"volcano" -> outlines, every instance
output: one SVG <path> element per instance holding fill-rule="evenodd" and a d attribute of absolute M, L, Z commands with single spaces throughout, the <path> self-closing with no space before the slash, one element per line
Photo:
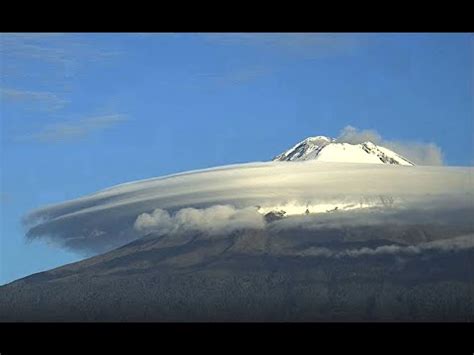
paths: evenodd
<path fill-rule="evenodd" d="M 88 255 L 84 260 L 23 278 L 0 287 L 0 320 L 8 321 L 474 321 L 474 203 L 473 168 L 418 166 L 395 152 L 370 142 L 350 144 L 322 136 L 309 137 L 268 162 L 240 164 L 188 172 L 122 184 L 69 201 L 42 207 L 29 213 L 24 220 L 28 239 L 47 239 L 64 248 Z"/>

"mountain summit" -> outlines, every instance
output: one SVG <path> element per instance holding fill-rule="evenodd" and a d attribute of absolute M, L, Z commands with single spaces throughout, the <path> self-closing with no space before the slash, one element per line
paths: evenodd
<path fill-rule="evenodd" d="M 313 137 L 309 137 L 300 142 L 290 149 L 275 157 L 272 161 L 294 161 L 317 160 L 327 162 L 343 162 L 358 163 L 385 164 L 414 166 L 415 164 L 389 149 L 375 144 L 369 141 L 358 144 L 352 144 L 344 142 L 340 142 L 336 139 L 331 138 L 324 136 L 317 136 Z"/>

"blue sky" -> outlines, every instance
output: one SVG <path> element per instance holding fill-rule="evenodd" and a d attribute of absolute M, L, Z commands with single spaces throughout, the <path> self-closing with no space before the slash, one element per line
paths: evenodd
<path fill-rule="evenodd" d="M 474 38 L 472 34 L 0 34 L 1 221 L 0 284 L 85 257 L 42 242 L 26 242 L 21 217 L 33 208 L 78 197 L 123 182 L 193 169 L 233 163 L 268 160 L 309 135 L 337 136 L 345 126 L 376 130 L 384 139 L 436 144 L 441 150 L 447 165 L 472 165 L 474 160 L 473 138 L 474 104 Z"/>

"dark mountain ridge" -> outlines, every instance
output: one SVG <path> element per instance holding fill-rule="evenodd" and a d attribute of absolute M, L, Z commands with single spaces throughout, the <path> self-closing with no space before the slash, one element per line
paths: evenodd
<path fill-rule="evenodd" d="M 188 234 L 179 236 L 156 236 L 152 234 L 110 252 L 48 271 L 35 274 L 0 287 L 0 314 L 2 321 L 362 321 L 366 320 L 375 321 L 474 321 L 474 252 L 472 248 L 446 251 L 429 248 L 421 254 L 402 253 L 354 256 L 313 252 L 320 250 L 339 252 L 346 250 L 375 250 L 380 246 L 406 247 L 455 238 L 472 230 L 468 225 L 440 230 L 426 225 L 386 226 L 310 231 L 298 229 L 276 232 L 270 228 L 263 230 L 242 230 L 226 235 L 211 236 L 201 233 Z"/>

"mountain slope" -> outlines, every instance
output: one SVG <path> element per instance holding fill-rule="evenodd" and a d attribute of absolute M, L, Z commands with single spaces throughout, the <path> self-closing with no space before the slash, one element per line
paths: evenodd
<path fill-rule="evenodd" d="M 300 142 L 290 149 L 275 157 L 272 161 L 296 161 L 317 160 L 327 162 L 340 162 L 363 163 L 400 165 L 413 166 L 414 163 L 394 152 L 384 147 L 378 146 L 371 142 L 366 142 L 358 144 L 354 144 L 339 142 L 335 139 L 330 138 L 323 136 L 317 136 L 315 137 L 309 137 Z"/>
<path fill-rule="evenodd" d="M 0 320 L 5 321 L 286 321 L 443 320 L 474 321 L 473 298 L 473 249 L 458 249 L 448 253 L 434 245 L 473 237 L 470 226 L 440 229 L 427 225 L 408 226 L 388 225 L 376 227 L 357 227 L 350 230 L 329 228 L 315 232 L 298 229 L 285 232 L 244 230 L 228 235 L 210 237 L 204 234 L 188 234 L 181 237 L 150 235 L 110 252 L 45 272 L 41 272 L 0 287 Z M 379 255 L 367 255 L 343 254 L 347 251 L 387 250 Z M 415 244 L 427 246 L 422 258 L 410 251 Z M 393 248 L 407 251 L 398 255 L 391 252 Z M 330 252 L 339 253 L 337 257 L 330 257 Z"/>

